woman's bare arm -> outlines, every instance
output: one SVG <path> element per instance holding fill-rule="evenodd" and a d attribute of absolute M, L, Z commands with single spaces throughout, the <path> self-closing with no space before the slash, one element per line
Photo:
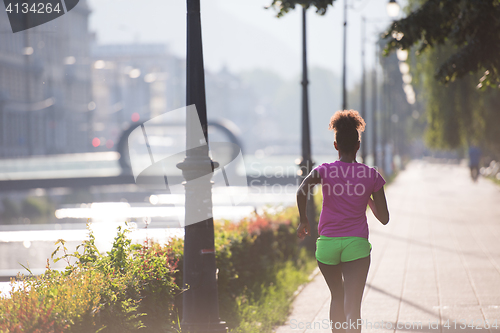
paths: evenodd
<path fill-rule="evenodd" d="M 300 220 L 299 226 L 297 230 L 297 234 L 300 239 L 303 239 L 306 235 L 310 235 L 310 227 L 306 212 L 307 203 L 307 199 L 310 194 L 312 188 L 317 184 L 321 183 L 321 177 L 318 171 L 313 170 L 304 180 L 297 190 L 297 204 L 299 212 Z"/>
<path fill-rule="evenodd" d="M 373 201 L 370 197 L 368 203 L 372 211 L 375 216 L 382 224 L 386 225 L 389 221 L 389 214 L 385 194 L 383 186 L 379 191 L 372 193 Z"/>

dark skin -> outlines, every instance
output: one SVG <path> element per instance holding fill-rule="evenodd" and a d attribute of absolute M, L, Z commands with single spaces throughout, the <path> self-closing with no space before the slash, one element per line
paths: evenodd
<path fill-rule="evenodd" d="M 347 262 L 342 262 L 337 265 L 328 265 L 318 261 L 318 265 L 331 292 L 330 320 L 334 323 L 355 322 L 360 318 L 360 310 L 362 297 L 370 263 L 370 256 Z M 321 183 L 321 177 L 318 171 L 313 171 L 304 179 L 297 192 L 297 203 L 299 211 L 300 223 L 297 230 L 297 234 L 300 239 L 304 239 L 308 234 L 310 237 L 310 225 L 306 213 L 307 199 L 311 192 L 312 188 L 316 185 Z M 389 214 L 383 186 L 379 191 L 373 193 L 369 199 L 368 204 L 376 218 L 384 225 L 388 223 L 389 219 Z M 360 146 L 359 140 L 354 152 L 344 152 L 339 150 L 336 140 L 334 143 L 335 148 L 339 153 L 339 160 L 346 163 L 357 163 L 356 158 L 356 154 Z M 347 332 L 361 332 L 361 327 L 353 329 L 349 327 Z M 346 332 L 345 329 L 336 329 L 333 324 L 332 332 Z"/>

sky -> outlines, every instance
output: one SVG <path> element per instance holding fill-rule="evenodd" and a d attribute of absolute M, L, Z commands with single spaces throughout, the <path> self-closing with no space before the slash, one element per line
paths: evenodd
<path fill-rule="evenodd" d="M 202 30 L 206 70 L 217 71 L 224 67 L 235 73 L 256 69 L 266 69 L 276 72 L 286 79 L 291 79 L 301 73 L 301 11 L 299 7 L 279 20 L 274 9 L 263 9 L 271 0 L 202 0 Z M 97 34 L 97 44 L 140 43 L 167 43 L 174 55 L 184 58 L 186 51 L 186 0 L 88 0 L 92 13 L 90 17 L 90 29 Z M 391 23 L 386 11 L 387 0 L 347 0 L 350 8 L 348 12 L 347 63 L 347 81 L 350 88 L 361 79 L 361 50 L 362 40 L 361 17 L 365 16 L 369 22 L 366 28 L 366 65 L 368 69 L 373 68 L 375 51 L 374 44 L 376 35 Z M 317 15 L 313 7 L 307 13 L 308 62 L 309 66 L 321 67 L 332 71 L 340 76 L 342 71 L 343 15 L 343 1 L 337 0 L 324 16 Z"/>

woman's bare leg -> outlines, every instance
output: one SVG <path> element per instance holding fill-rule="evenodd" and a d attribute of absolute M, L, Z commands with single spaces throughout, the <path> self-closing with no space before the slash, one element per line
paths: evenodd
<path fill-rule="evenodd" d="M 341 264 L 337 265 L 327 265 L 322 263 L 318 261 L 318 265 L 330 290 L 331 294 L 330 317 L 332 324 L 332 332 L 345 332 L 345 329 L 341 329 L 341 324 L 345 322 L 346 318 L 344 312 L 344 289 L 343 285 L 342 276 Z M 335 329 L 335 323 L 338 322 L 337 327 L 340 327 L 340 329 Z"/>
<path fill-rule="evenodd" d="M 368 257 L 347 262 L 343 262 L 340 264 L 344 280 L 344 294 L 345 296 L 344 309 L 348 326 L 347 332 L 352 333 L 357 332 L 355 333 L 361 332 L 361 326 L 356 326 L 355 330 L 348 324 L 351 322 L 357 323 L 357 320 L 361 318 L 360 312 L 362 297 L 370 264 L 370 255 Z"/>

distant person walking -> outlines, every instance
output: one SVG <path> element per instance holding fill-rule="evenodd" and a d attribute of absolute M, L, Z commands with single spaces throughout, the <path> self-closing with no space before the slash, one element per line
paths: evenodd
<path fill-rule="evenodd" d="M 361 302 L 370 263 L 371 245 L 368 240 L 369 233 L 366 215 L 366 208 L 368 204 L 376 217 L 384 226 L 390 220 L 383 186 L 386 182 L 376 170 L 356 161 L 356 154 L 360 147 L 360 138 L 365 126 L 365 122 L 358 112 L 353 110 L 337 111 L 331 118 L 329 128 L 335 132 L 334 148 L 338 151 L 339 159 L 332 163 L 324 163 L 315 168 L 303 181 L 297 192 L 297 201 L 300 217 L 300 224 L 297 230 L 298 237 L 302 239 L 310 233 L 310 225 L 306 213 L 307 198 L 315 184 L 322 184 L 323 200 L 322 211 L 319 219 L 316 258 L 321 271 L 331 292 L 330 318 L 332 325 L 332 332 L 362 332 L 359 324 Z"/>
<path fill-rule="evenodd" d="M 469 148 L 469 165 L 472 179 L 476 183 L 479 175 L 479 167 L 481 155 L 481 151 L 480 148 L 472 144 Z"/>

